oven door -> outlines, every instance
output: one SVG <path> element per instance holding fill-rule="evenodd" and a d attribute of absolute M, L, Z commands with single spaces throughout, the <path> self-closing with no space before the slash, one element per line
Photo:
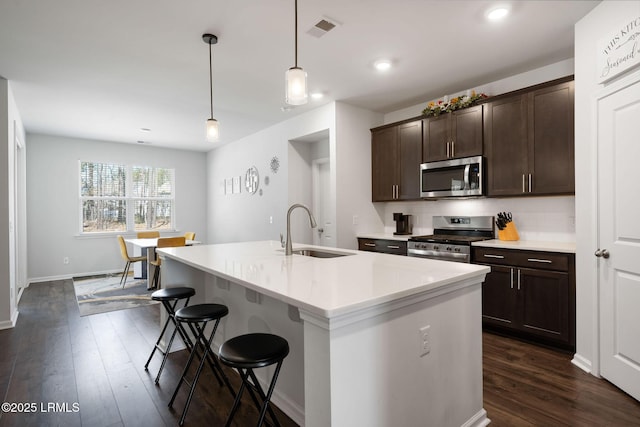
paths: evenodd
<path fill-rule="evenodd" d="M 420 169 L 421 197 L 426 198 L 452 197 L 471 196 L 479 196 L 483 195 L 483 163 L 482 156 L 476 156 L 467 158 L 455 159 L 437 162 L 433 162 L 421 164 Z"/>

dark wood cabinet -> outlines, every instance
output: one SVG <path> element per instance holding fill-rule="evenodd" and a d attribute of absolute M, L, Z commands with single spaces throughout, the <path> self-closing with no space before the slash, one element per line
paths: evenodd
<path fill-rule="evenodd" d="M 487 188 L 488 196 L 512 196 L 535 195 L 570 194 L 575 192 L 574 165 L 574 99 L 573 80 L 562 79 L 551 84 L 539 85 L 532 89 L 522 90 L 508 96 L 502 96 L 484 105 L 484 136 L 488 175 Z"/>
<path fill-rule="evenodd" d="M 405 241 L 386 239 L 358 238 L 358 249 L 364 251 L 377 252 L 401 255 L 407 255 L 407 242 Z"/>
<path fill-rule="evenodd" d="M 575 272 L 574 255 L 571 254 L 474 247 L 472 258 L 475 263 L 491 266 L 491 271 L 486 277 L 482 292 L 483 298 L 483 326 L 489 329 L 493 329 L 571 350 L 575 349 Z"/>
<path fill-rule="evenodd" d="M 429 118 L 423 119 L 423 161 L 428 162 L 482 155 L 483 151 L 483 106 L 479 105 Z"/>
<path fill-rule="evenodd" d="M 422 157 L 422 122 L 419 120 L 370 130 L 372 134 L 372 201 L 415 200 L 420 199 L 419 178 L 419 168 Z"/>

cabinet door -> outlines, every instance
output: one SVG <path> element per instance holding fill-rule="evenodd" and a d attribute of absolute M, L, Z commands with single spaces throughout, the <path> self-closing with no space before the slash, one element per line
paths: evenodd
<path fill-rule="evenodd" d="M 484 119 L 485 142 L 487 162 L 487 192 L 489 196 L 500 196 L 523 195 L 525 188 L 525 174 L 527 170 L 528 145 L 527 140 L 527 95 L 520 95 L 499 100 L 485 104 L 486 109 Z"/>
<path fill-rule="evenodd" d="M 372 201 L 384 201 L 393 200 L 395 195 L 395 186 L 398 182 L 398 160 L 397 137 L 397 127 L 390 127 L 372 132 Z"/>
<path fill-rule="evenodd" d="M 575 192 L 574 155 L 574 86 L 572 81 L 547 88 L 537 90 L 529 94 L 529 139 L 530 143 L 529 154 L 529 168 L 531 175 L 531 187 L 529 191 L 536 194 L 558 194 Z"/>
<path fill-rule="evenodd" d="M 569 308 L 569 277 L 567 273 L 520 268 L 517 272 L 518 276 L 516 280 L 519 297 L 519 303 L 518 308 L 520 329 L 530 334 L 557 341 L 570 342 Z"/>
<path fill-rule="evenodd" d="M 451 112 L 451 138 L 452 144 L 450 150 L 450 157 L 454 158 L 458 158 L 483 155 L 483 125 L 482 121 L 483 115 L 483 108 L 481 105 Z"/>
<path fill-rule="evenodd" d="M 445 160 L 449 158 L 449 154 L 447 145 L 450 140 L 450 113 L 446 113 L 423 120 L 423 161 L 428 162 Z"/>
<path fill-rule="evenodd" d="M 397 197 L 401 200 L 414 200 L 420 198 L 420 166 L 422 155 L 422 121 L 415 121 L 398 126 L 399 171 L 399 185 Z"/>
<path fill-rule="evenodd" d="M 508 267 L 491 265 L 491 272 L 486 275 L 485 281 L 482 286 L 482 303 L 483 323 L 497 325 L 503 327 L 513 327 L 516 317 L 516 293 L 513 280 L 514 268 Z"/>

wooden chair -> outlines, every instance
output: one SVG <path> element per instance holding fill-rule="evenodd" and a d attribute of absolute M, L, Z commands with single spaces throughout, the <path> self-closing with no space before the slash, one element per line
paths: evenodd
<path fill-rule="evenodd" d="M 186 232 L 184 236 L 186 240 L 195 240 L 195 232 Z"/>
<path fill-rule="evenodd" d="M 126 284 L 126 280 L 129 272 L 130 266 L 132 263 L 145 261 L 147 258 L 146 256 L 130 257 L 128 253 L 127 247 L 125 242 L 123 236 L 119 235 L 118 238 L 121 254 L 122 257 L 126 262 L 125 268 L 122 275 L 120 284 L 122 285 L 122 288 L 124 288 Z"/>
<path fill-rule="evenodd" d="M 160 236 L 160 232 L 158 231 L 139 231 L 141 232 L 137 232 L 137 238 L 159 238 Z"/>
<path fill-rule="evenodd" d="M 184 236 L 177 237 L 159 238 L 157 242 L 157 248 L 170 247 L 174 247 L 185 246 L 185 242 L 186 240 Z M 155 267 L 152 283 L 152 288 L 157 288 L 159 279 L 161 260 L 157 255 L 154 260 L 149 262 Z"/>

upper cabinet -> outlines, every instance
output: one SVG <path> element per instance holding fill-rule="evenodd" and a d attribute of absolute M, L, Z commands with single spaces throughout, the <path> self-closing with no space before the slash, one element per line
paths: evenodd
<path fill-rule="evenodd" d="M 420 199 L 419 178 L 419 169 L 422 157 L 422 123 L 419 119 L 411 122 L 372 129 L 372 201 L 415 200 Z"/>
<path fill-rule="evenodd" d="M 572 80 L 558 82 L 548 85 L 540 85 L 533 89 L 520 91 L 484 104 L 484 140 L 488 174 L 487 187 L 488 196 L 512 196 L 535 195 L 570 194 L 575 192 L 574 164 L 574 86 Z"/>
<path fill-rule="evenodd" d="M 482 105 L 442 114 L 438 116 L 423 119 L 423 161 L 428 162 L 481 155 L 483 151 L 483 110 Z"/>

